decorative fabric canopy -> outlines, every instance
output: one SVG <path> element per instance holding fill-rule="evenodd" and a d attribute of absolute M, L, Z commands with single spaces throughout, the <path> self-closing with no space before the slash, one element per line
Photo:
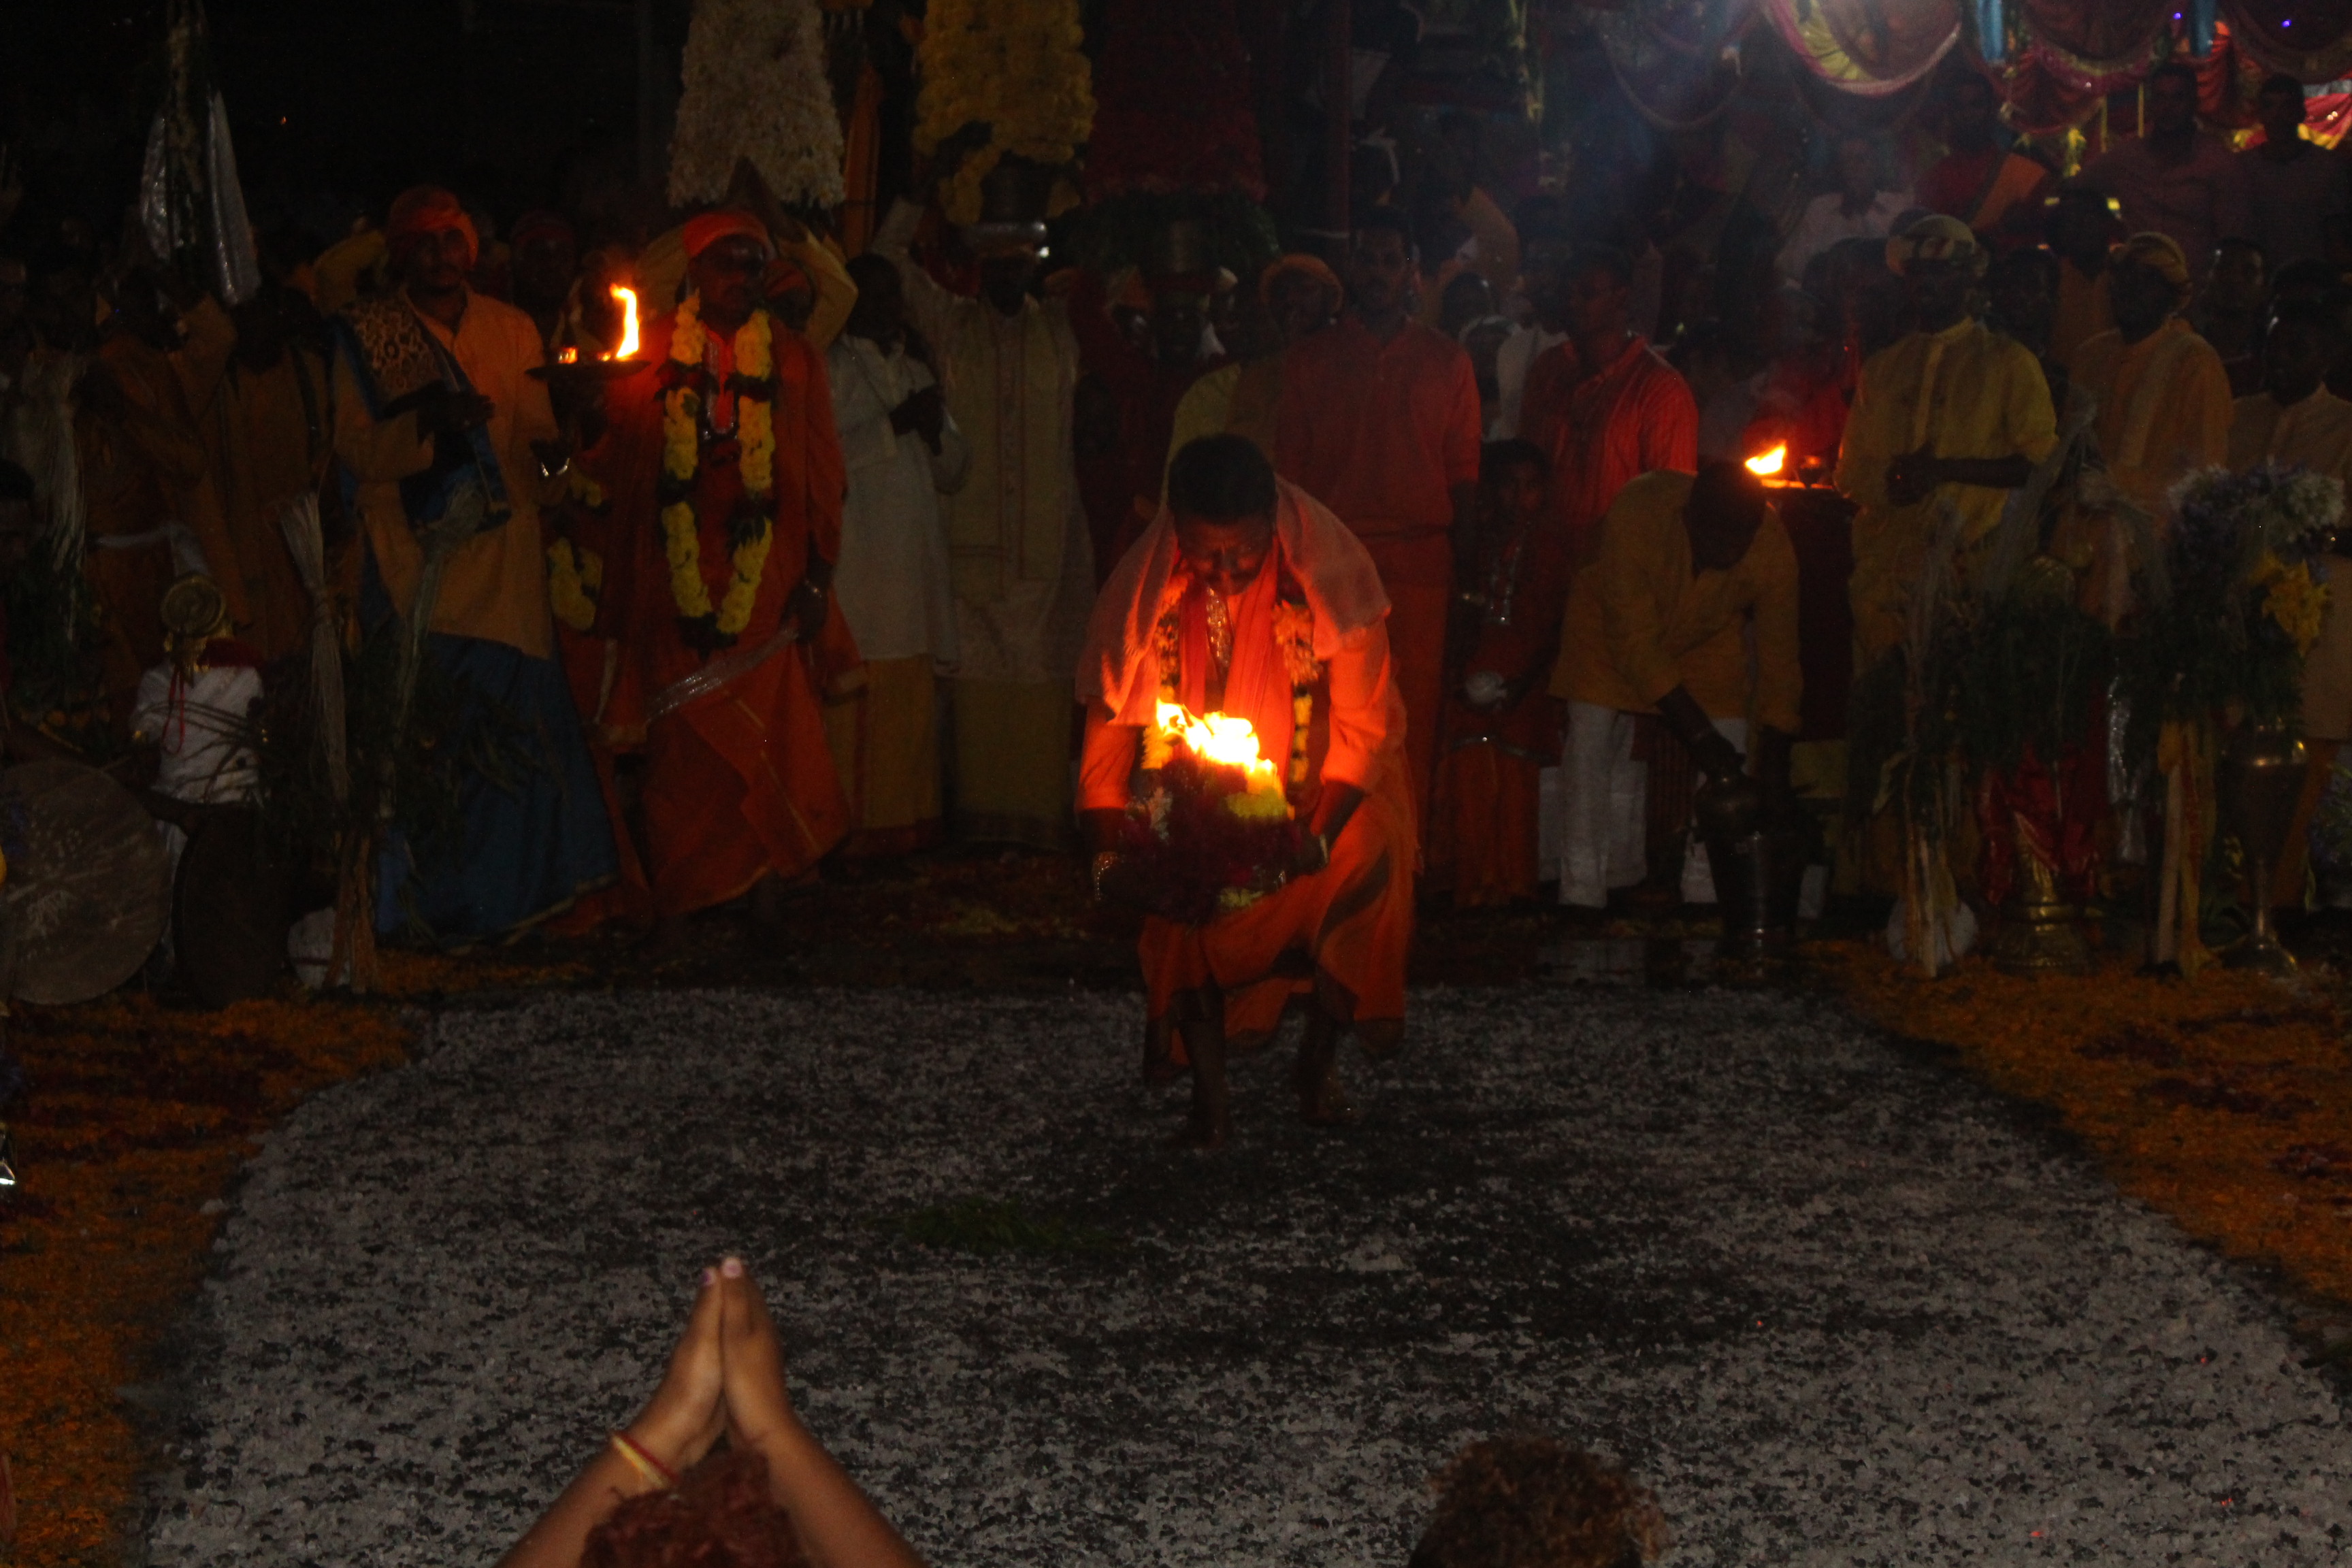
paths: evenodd
<path fill-rule="evenodd" d="M 2112 0 L 2015 0 L 2021 26 L 2030 42 L 2023 52 L 2055 86 L 2070 94 L 2098 96 L 2132 85 L 2152 69 L 2173 20 L 2170 6 L 2145 0 L 2138 4 L 2116 5 Z"/>
<path fill-rule="evenodd" d="M 2352 6 L 2316 0 L 2222 0 L 2221 10 L 2235 45 L 2270 69 L 2288 73 L 2309 85 L 2329 82 L 2352 73 Z"/>
<path fill-rule="evenodd" d="M 1873 97 L 1896 93 L 1928 75 L 1960 39 L 1963 23 L 1959 0 L 1910 0 L 1891 7 L 1877 0 L 1759 0 L 1777 34 L 1809 72 L 1845 91 Z"/>

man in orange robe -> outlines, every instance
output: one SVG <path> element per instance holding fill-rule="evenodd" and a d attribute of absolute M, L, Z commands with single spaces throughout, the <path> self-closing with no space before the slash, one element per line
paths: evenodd
<path fill-rule="evenodd" d="M 1390 633 L 1396 680 L 1408 719 L 1405 740 L 1416 812 L 1423 812 L 1432 785 L 1443 684 L 1445 636 L 1454 587 L 1453 531 L 1475 505 L 1483 416 L 1473 366 L 1463 348 L 1438 331 L 1411 320 L 1408 289 L 1415 267 L 1409 223 L 1391 209 L 1375 208 L 1357 230 L 1351 255 L 1351 308 L 1336 325 L 1297 342 L 1285 353 L 1274 461 L 1280 474 L 1335 512 L 1370 552 L 1391 605 Z"/>
<path fill-rule="evenodd" d="M 1569 565 L 1564 541 L 1547 513 L 1549 465 L 1538 449 L 1520 439 L 1489 445 L 1482 481 L 1485 514 L 1464 600 L 1475 623 L 1456 642 L 1466 649 L 1447 694 L 1429 863 L 1433 886 L 1449 889 L 1457 909 L 1532 900 L 1538 885 L 1539 781 L 1541 770 L 1559 759 L 1562 713 L 1549 688 L 1569 588 Z"/>
<path fill-rule="evenodd" d="M 768 232 L 750 216 L 724 210 L 693 219 L 685 232 L 692 295 L 646 328 L 643 353 L 657 371 L 615 384 L 612 486 L 631 563 L 625 597 L 624 664 L 605 723 L 623 738 L 642 737 L 647 762 L 642 796 L 658 948 L 682 951 L 686 915 L 759 889 L 759 913 L 772 918 L 775 896 L 845 836 L 851 817 L 824 734 L 821 689 L 852 674 L 857 657 L 828 588 L 838 552 L 845 477 L 823 357 L 756 302 L 770 250 Z M 764 466 L 772 494 L 756 493 Z"/>
<path fill-rule="evenodd" d="M 1160 702 L 1246 717 L 1282 775 L 1300 841 L 1288 878 L 1276 891 L 1197 926 L 1149 917 L 1139 948 L 1150 1001 L 1147 1071 L 1160 1050 L 1193 1069 L 1193 1105 L 1182 1142 L 1214 1148 L 1227 1140 L 1226 1050 L 1264 1042 L 1294 994 L 1312 998 L 1294 1080 L 1304 1119 L 1326 1124 L 1349 1114 L 1334 1063 L 1339 1034 L 1352 1027 L 1369 1053 L 1385 1053 L 1401 1038 L 1417 839 L 1403 747 L 1404 710 L 1391 671 L 1386 599 L 1371 556 L 1330 511 L 1296 487 L 1278 483 L 1262 454 L 1242 436 L 1206 436 L 1182 449 L 1170 473 L 1168 504 L 1108 579 L 1095 606 L 1077 681 L 1088 715 L 1080 787 L 1097 897 L 1151 908 L 1152 894 L 1119 851 L 1148 731 Z"/>
<path fill-rule="evenodd" d="M 1554 515 L 1573 564 L 1589 560 L 1597 547 L 1600 526 L 1624 484 L 1640 474 L 1660 470 L 1694 473 L 1697 459 L 1698 408 L 1686 383 L 1631 326 L 1633 268 L 1623 252 L 1598 247 L 1580 251 L 1567 264 L 1564 283 L 1570 338 L 1539 355 L 1529 372 L 1519 431 L 1550 460 Z"/>

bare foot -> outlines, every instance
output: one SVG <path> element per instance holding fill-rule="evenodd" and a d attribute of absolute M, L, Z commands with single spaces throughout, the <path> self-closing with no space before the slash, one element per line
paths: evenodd
<path fill-rule="evenodd" d="M 1143 1047 L 1141 1076 L 1148 1084 L 1162 1085 L 1175 1081 L 1186 1069 L 1175 1061 L 1173 1052 L 1173 1028 L 1164 1023 L 1148 1026 Z"/>
<path fill-rule="evenodd" d="M 1308 1125 L 1328 1127 L 1351 1125 L 1356 1119 L 1356 1112 L 1346 1093 L 1335 1064 L 1327 1064 L 1320 1075 L 1311 1079 L 1303 1079 L 1297 1084 L 1300 1119 Z"/>
<path fill-rule="evenodd" d="M 1323 1126 L 1345 1125 L 1353 1120 L 1354 1112 L 1339 1079 L 1336 1061 L 1340 1025 L 1318 1009 L 1308 1016 L 1299 1049 L 1292 1069 L 1292 1087 L 1297 1097 L 1301 1120 L 1309 1125 Z"/>

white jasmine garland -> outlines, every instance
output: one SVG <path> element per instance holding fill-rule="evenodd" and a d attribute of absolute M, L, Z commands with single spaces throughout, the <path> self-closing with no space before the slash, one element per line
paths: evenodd
<path fill-rule="evenodd" d="M 682 62 L 684 88 L 670 150 L 668 200 L 677 206 L 718 200 L 725 195 L 738 157 L 749 157 L 775 195 L 782 202 L 833 206 L 844 201 L 843 138 L 825 72 L 822 30 L 816 0 L 696 0 Z"/>

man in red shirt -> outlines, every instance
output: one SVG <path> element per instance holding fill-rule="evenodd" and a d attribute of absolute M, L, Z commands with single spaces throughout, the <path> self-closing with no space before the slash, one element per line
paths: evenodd
<path fill-rule="evenodd" d="M 1592 246 L 1569 262 L 1565 284 L 1570 340 L 1545 352 L 1530 369 L 1521 423 L 1522 435 L 1542 450 L 1551 465 L 1554 509 L 1572 564 L 1590 559 L 1597 545 L 1599 525 L 1626 482 L 1643 473 L 1665 468 L 1688 474 L 1696 470 L 1698 416 L 1696 402 L 1685 381 L 1631 327 L 1632 265 L 1622 251 Z"/>
<path fill-rule="evenodd" d="M 1390 208 L 1368 210 L 1354 236 L 1349 270 L 1350 308 L 1337 325 L 1299 341 L 1286 352 L 1275 454 L 1277 471 L 1335 511 L 1367 547 L 1392 605 L 1389 622 L 1393 668 L 1406 713 L 1408 765 L 1416 809 L 1424 816 L 1433 778 L 1449 611 L 1454 585 L 1453 531 L 1474 508 L 1482 445 L 1481 406 L 1471 360 L 1457 343 L 1411 318 L 1415 260 L 1408 220 Z"/>
<path fill-rule="evenodd" d="M 1916 192 L 1921 207 L 1962 220 L 1990 249 L 2003 251 L 2038 243 L 2043 223 L 2045 198 L 2055 186 L 2055 177 L 2041 163 L 2002 148 L 1998 134 L 2000 100 L 1990 84 L 1974 73 L 1959 77 L 1949 89 L 1945 132 L 1951 152 L 1922 175 Z"/>

